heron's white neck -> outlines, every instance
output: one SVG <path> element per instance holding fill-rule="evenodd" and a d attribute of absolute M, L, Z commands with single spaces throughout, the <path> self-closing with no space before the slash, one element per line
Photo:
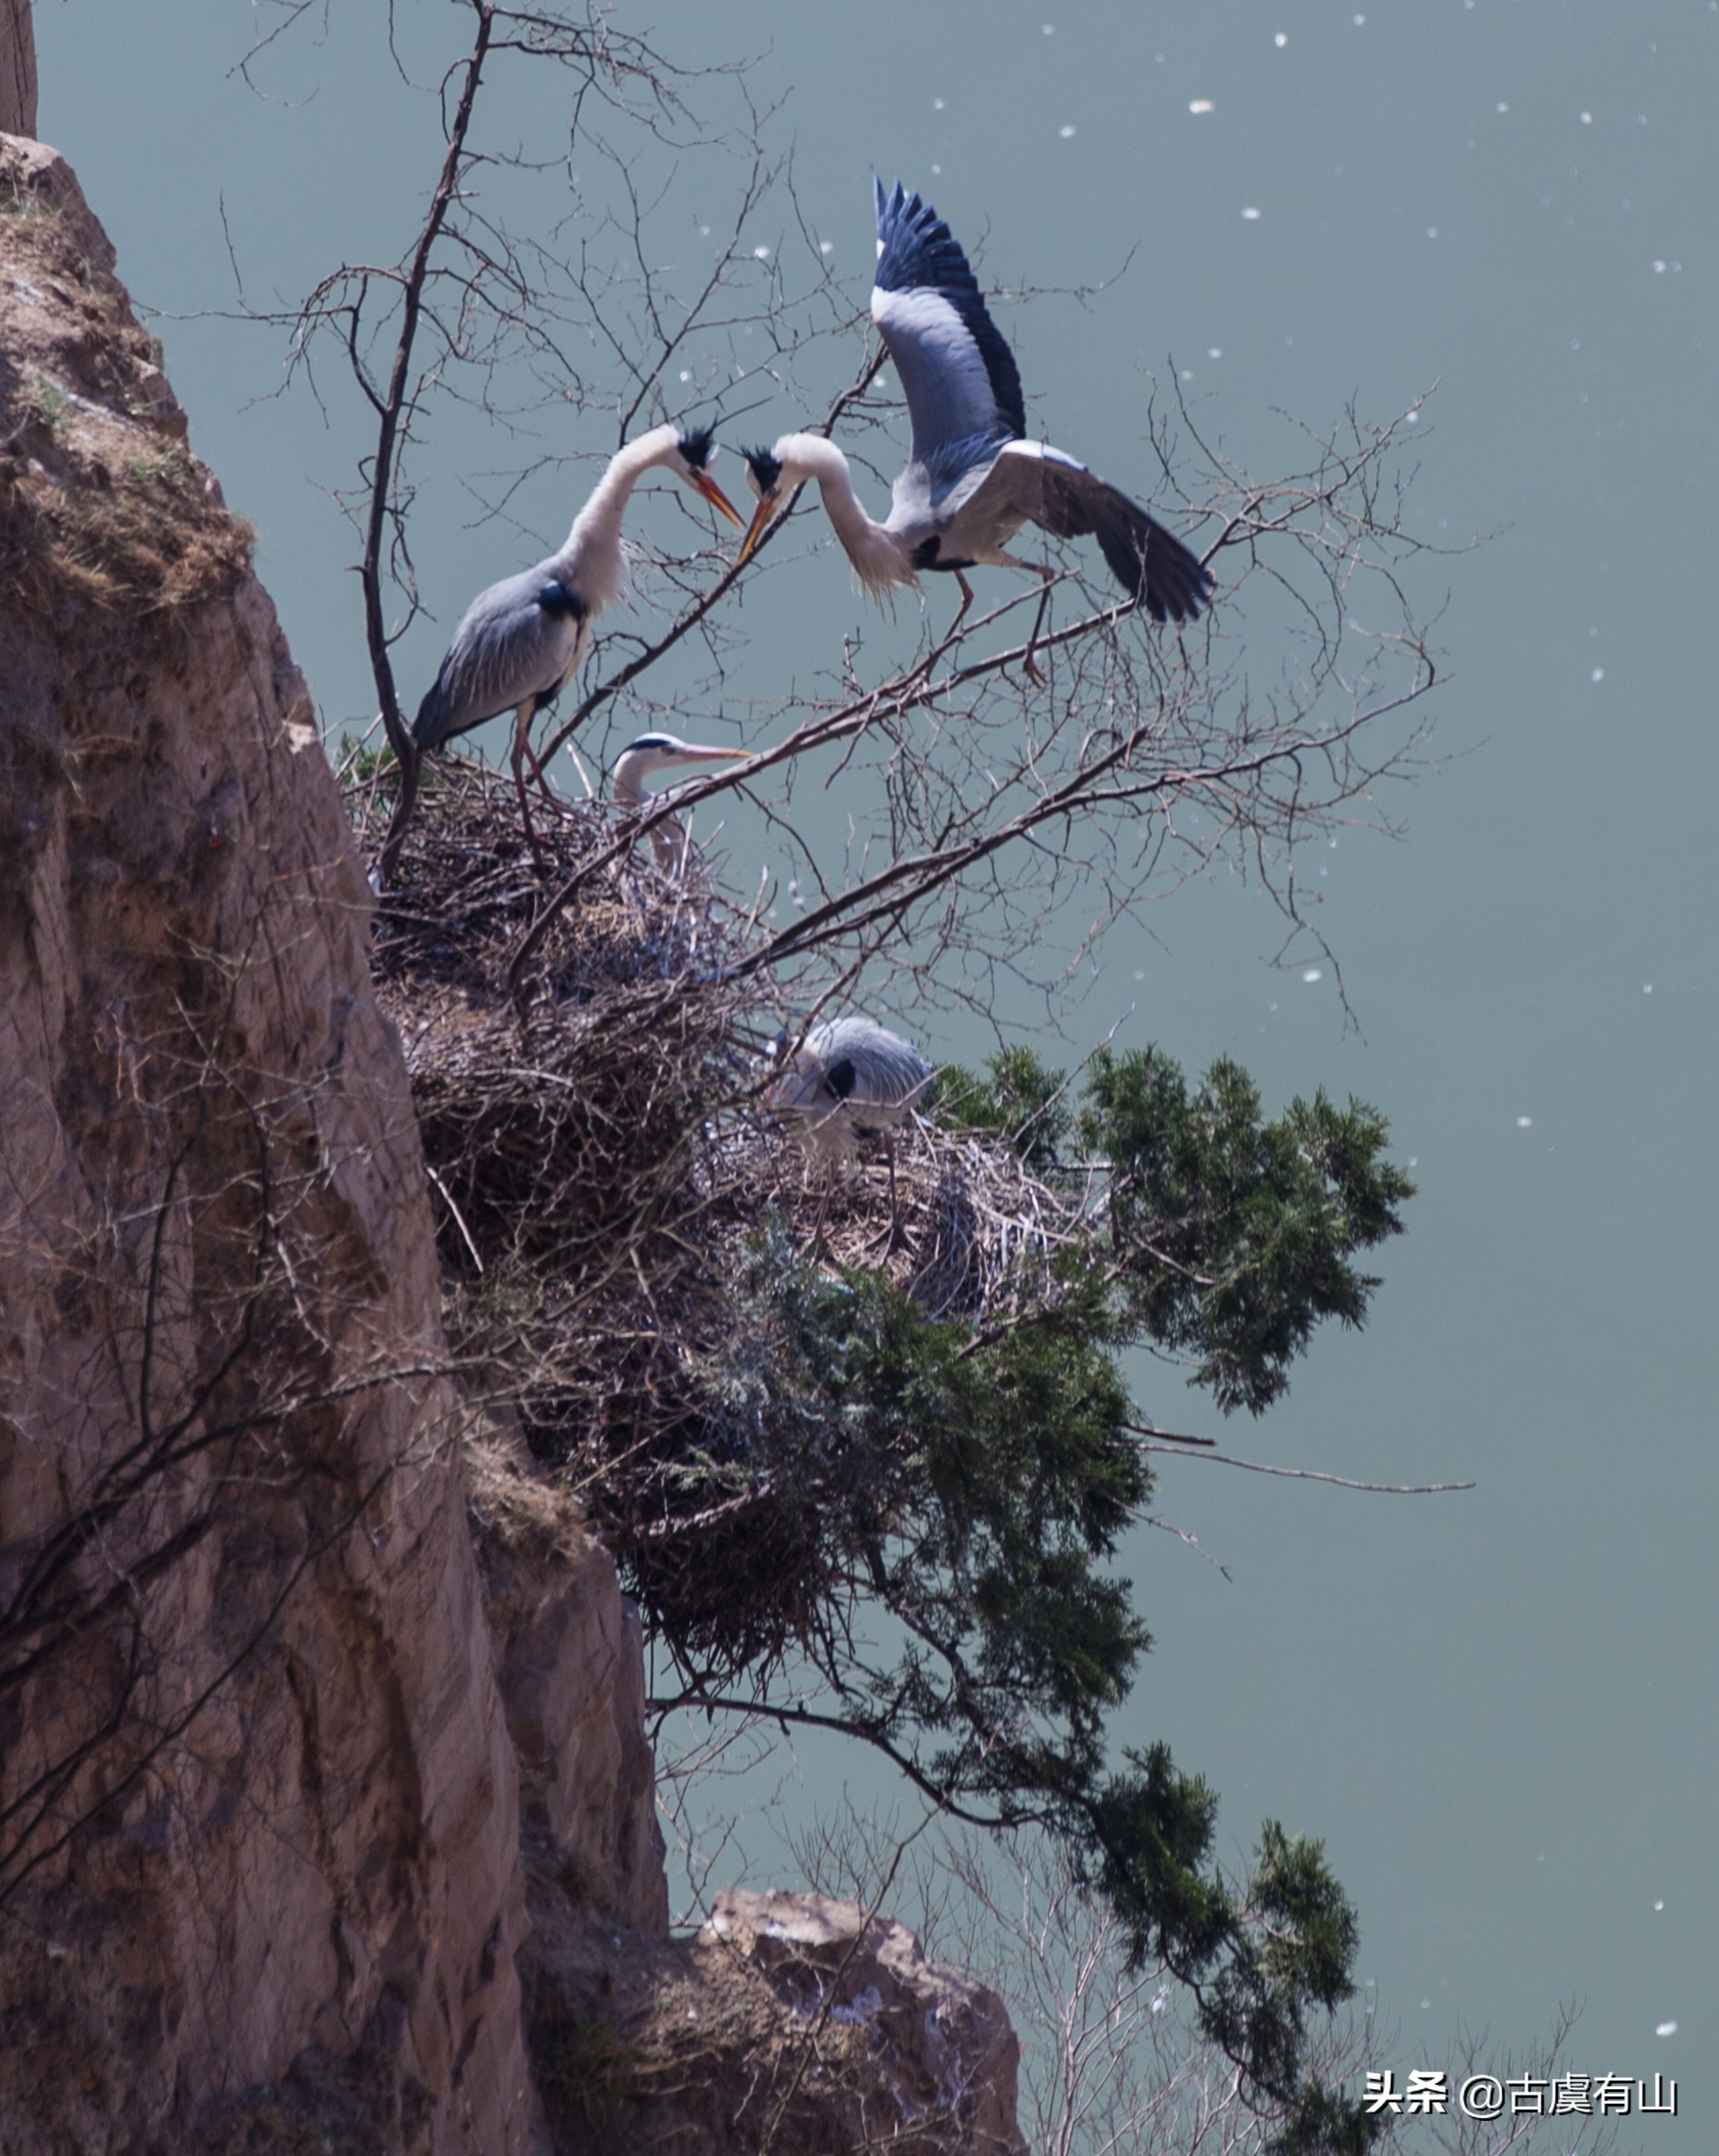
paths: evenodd
<path fill-rule="evenodd" d="M 547 565 L 552 573 L 572 578 L 588 613 L 593 615 L 613 601 L 624 583 L 624 567 L 620 547 L 620 526 L 627 503 L 637 483 L 649 469 L 666 462 L 679 442 L 678 430 L 666 424 L 640 435 L 616 453 L 573 522 L 566 542 Z"/>
<path fill-rule="evenodd" d="M 828 516 L 862 584 L 872 596 L 880 596 L 895 586 L 916 582 L 911 561 L 899 539 L 870 516 L 852 486 L 848 459 L 834 443 L 821 436 L 799 434 L 777 444 L 774 452 L 788 473 L 818 481 Z"/>

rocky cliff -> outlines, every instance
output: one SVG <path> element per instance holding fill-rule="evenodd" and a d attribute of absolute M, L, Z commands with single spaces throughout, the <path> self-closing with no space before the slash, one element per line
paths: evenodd
<path fill-rule="evenodd" d="M 514 1758 L 494 1677 L 461 1496 L 456 1395 L 443 1375 L 434 1250 L 403 1066 L 368 986 L 368 896 L 297 670 L 249 560 L 249 534 L 186 447 L 186 424 L 69 171 L 50 150 L 11 137 L 0 143 L 0 2109 L 7 2149 L 145 2146 L 220 2097 L 276 2077 L 305 2046 L 372 2051 L 393 2112 L 436 2150 L 523 2148 L 533 2126 L 515 1965 L 524 1924 Z"/>
<path fill-rule="evenodd" d="M 187 426 L 69 169 L 50 149 L 0 136 L 0 2145 L 8 2156 L 171 2149 L 510 2152 L 583 2145 L 597 2121 L 616 2147 L 656 2147 L 670 2104 L 680 2147 L 825 2148 L 881 2129 L 904 2148 L 1013 2148 L 1013 2040 L 994 1998 L 918 1959 L 909 1939 L 857 1911 L 734 1902 L 702 1943 L 670 1942 L 637 1629 L 607 1555 L 495 1431 L 478 1433 L 449 1371 L 418 1129 L 398 1044 L 372 991 L 370 896 L 298 672 L 249 560 L 250 535 L 188 448 Z"/>

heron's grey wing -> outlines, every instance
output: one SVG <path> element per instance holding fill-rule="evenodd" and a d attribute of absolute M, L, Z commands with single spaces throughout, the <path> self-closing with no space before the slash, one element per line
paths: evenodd
<path fill-rule="evenodd" d="M 459 624 L 434 683 L 423 701 L 412 731 L 421 747 L 432 747 L 501 713 L 513 711 L 526 699 L 553 696 L 578 659 L 588 625 L 585 612 L 561 586 L 562 598 L 554 607 L 545 607 L 541 594 L 555 581 L 542 567 L 492 584 L 474 601 Z"/>
<path fill-rule="evenodd" d="M 908 198 L 898 180 L 890 196 L 875 177 L 878 256 L 870 310 L 901 382 L 912 422 L 912 457 L 920 463 L 938 464 L 954 444 L 969 440 L 987 444 L 1024 434 L 1025 421 L 1020 380 L 1013 353 L 988 315 L 967 260 L 944 222 L 916 193 Z"/>
<path fill-rule="evenodd" d="M 1017 441 L 1008 444 L 962 512 L 977 519 L 992 512 L 999 524 L 1013 511 L 1058 536 L 1096 536 L 1112 573 L 1130 595 L 1142 598 L 1152 619 L 1192 620 L 1210 602 L 1215 580 L 1189 550 L 1133 501 L 1065 453 L 1038 442 Z"/>

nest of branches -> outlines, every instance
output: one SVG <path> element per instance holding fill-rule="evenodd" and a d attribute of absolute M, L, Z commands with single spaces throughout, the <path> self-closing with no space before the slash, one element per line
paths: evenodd
<path fill-rule="evenodd" d="M 866 1503 L 868 1467 L 809 1430 L 800 1407 L 805 1346 L 787 1315 L 798 1286 L 849 1267 L 880 1270 L 929 1316 L 985 1319 L 1044 1288 L 1051 1255 L 1070 1229 L 1068 1207 L 1007 1146 L 918 1118 L 897 1137 L 895 1234 L 886 1161 L 869 1141 L 850 1173 L 816 1169 L 762 1104 L 762 1045 L 780 1019 L 768 977 L 736 977 L 747 931 L 695 860 L 672 877 L 639 854 L 584 888 L 541 947 L 533 1000 L 524 1019 L 507 993 L 509 957 L 548 895 L 613 841 L 613 811 L 596 803 L 538 810 L 535 857 L 505 777 L 451 759 L 430 773 L 375 927 L 377 993 L 403 1040 L 438 1222 L 447 1330 L 479 1393 L 524 1435 L 541 1471 L 573 1496 L 614 1553 L 652 1621 L 690 1666 L 727 1671 L 783 1654 L 818 1620 L 841 1517 Z M 389 805 L 373 774 L 349 793 L 360 831 L 372 840 Z"/>

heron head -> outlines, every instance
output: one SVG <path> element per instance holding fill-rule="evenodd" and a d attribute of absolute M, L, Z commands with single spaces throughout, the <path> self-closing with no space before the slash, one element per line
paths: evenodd
<path fill-rule="evenodd" d="M 738 528 L 745 521 L 710 475 L 709 468 L 714 462 L 719 449 L 711 428 L 683 430 L 677 438 L 669 460 L 682 479 Z"/>
<path fill-rule="evenodd" d="M 736 567 L 745 563 L 783 506 L 796 480 L 790 477 L 786 466 L 772 449 L 759 448 L 743 453 L 747 480 L 758 504 L 737 557 Z"/>
<path fill-rule="evenodd" d="M 619 755 L 613 767 L 613 788 L 617 798 L 627 803 L 642 793 L 644 779 L 673 766 L 706 762 L 743 760 L 750 752 L 744 749 L 690 743 L 665 732 L 653 732 L 635 738 Z"/>

